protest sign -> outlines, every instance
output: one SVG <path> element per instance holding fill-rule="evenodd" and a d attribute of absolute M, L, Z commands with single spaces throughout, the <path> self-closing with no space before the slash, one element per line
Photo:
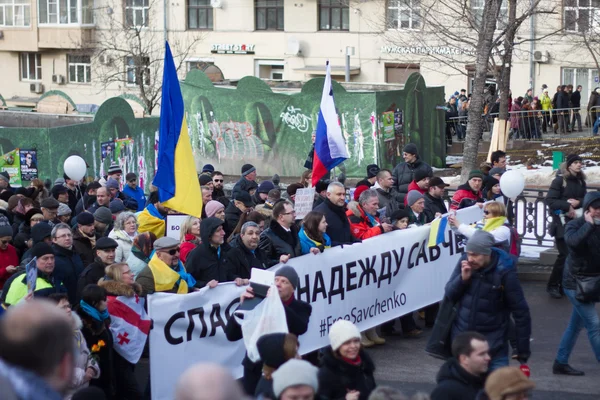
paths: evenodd
<path fill-rule="evenodd" d="M 35 291 L 37 278 L 37 265 L 36 263 L 37 257 L 34 257 L 26 266 L 26 274 L 28 293 L 29 294 L 33 293 Z"/>
<path fill-rule="evenodd" d="M 28 182 L 38 178 L 37 157 L 37 151 L 29 149 L 20 149 L 19 152 L 20 162 L 21 176 L 21 180 Z"/>
<path fill-rule="evenodd" d="M 444 288 L 464 249 L 447 225 L 443 242 L 436 246 L 428 247 L 430 226 L 426 226 L 383 234 L 350 246 L 337 246 L 317 255 L 312 254 L 290 259 L 287 264 L 295 268 L 301 278 L 295 297 L 312 305 L 312 313 L 307 332 L 299 338 L 302 354 L 327 346 L 329 329 L 337 319 L 346 319 L 355 324 L 362 331 L 442 300 Z M 152 389 L 153 399 L 172 399 L 172 391 L 177 379 L 186 368 L 200 361 L 215 362 L 229 368 L 236 377 L 241 377 L 240 363 L 244 353 L 242 341 L 228 342 L 224 333 L 225 323 L 237 306 L 238 298 L 244 288 L 227 283 L 216 288 L 187 295 L 171 295 L 151 296 L 149 313 L 154 322 L 150 340 L 151 353 L 158 355 L 151 358 Z M 475 206 L 457 212 L 458 219 L 465 223 L 477 222 L 482 216 L 481 208 Z"/>
<path fill-rule="evenodd" d="M 166 216 L 165 227 L 166 230 L 165 235 L 166 236 L 173 238 L 180 241 L 180 232 L 182 224 L 189 215 L 183 214 L 169 214 Z"/>
<path fill-rule="evenodd" d="M 389 111 L 382 113 L 382 119 L 383 133 L 384 141 L 395 140 L 394 119 L 394 111 Z"/>
<path fill-rule="evenodd" d="M 7 172 L 9 175 L 9 182 L 11 186 L 21 186 L 21 175 L 20 162 L 19 149 L 15 149 L 3 155 L 0 159 L 0 172 Z"/>
<path fill-rule="evenodd" d="M 306 188 L 302 189 L 298 189 L 296 193 L 294 208 L 296 212 L 296 219 L 302 219 L 312 210 L 314 201 L 315 188 Z"/>

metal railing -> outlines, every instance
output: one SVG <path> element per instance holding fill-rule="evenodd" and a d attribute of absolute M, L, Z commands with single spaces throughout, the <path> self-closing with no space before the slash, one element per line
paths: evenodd
<path fill-rule="evenodd" d="M 583 137 L 595 136 L 598 132 L 600 125 L 600 106 L 595 106 L 588 109 L 574 108 L 555 110 L 525 110 L 509 112 L 510 132 L 510 139 L 541 140 L 544 135 L 553 135 L 564 136 L 578 131 Z M 467 116 L 451 117 L 446 122 L 446 129 L 459 140 L 464 140 L 467 126 Z M 482 134 L 491 132 L 493 127 L 494 119 L 498 117 L 498 113 L 483 114 Z"/>

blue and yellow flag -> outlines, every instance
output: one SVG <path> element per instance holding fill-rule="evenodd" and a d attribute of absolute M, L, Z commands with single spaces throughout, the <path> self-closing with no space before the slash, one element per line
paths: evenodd
<path fill-rule="evenodd" d="M 431 223 L 431 227 L 429 236 L 428 247 L 433 247 L 440 244 L 444 242 L 444 238 L 448 223 L 448 215 L 436 219 Z"/>
<path fill-rule="evenodd" d="M 168 42 L 166 42 L 162 88 L 157 172 L 152 184 L 158 188 L 160 201 L 164 206 L 184 214 L 200 217 L 202 208 L 202 198 L 195 163 L 189 138 L 183 99 L 172 54 Z"/>

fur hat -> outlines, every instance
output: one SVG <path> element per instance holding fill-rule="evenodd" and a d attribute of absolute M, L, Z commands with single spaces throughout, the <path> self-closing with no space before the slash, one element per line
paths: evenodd
<path fill-rule="evenodd" d="M 515 394 L 535 388 L 535 383 L 526 377 L 524 373 L 517 367 L 502 367 L 492 372 L 488 377 L 485 383 L 485 392 L 488 396 L 490 400 L 502 400 L 508 395 Z"/>
<path fill-rule="evenodd" d="M 329 331 L 329 339 L 331 347 L 333 351 L 337 351 L 344 343 L 350 340 L 355 338 L 360 340 L 361 337 L 359 329 L 352 322 L 342 319 L 335 322 L 331 327 Z"/>

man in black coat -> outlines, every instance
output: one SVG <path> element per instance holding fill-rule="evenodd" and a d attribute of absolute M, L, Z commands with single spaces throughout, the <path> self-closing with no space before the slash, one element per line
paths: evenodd
<path fill-rule="evenodd" d="M 256 182 L 257 173 L 256 169 L 253 165 L 249 164 L 244 164 L 241 169 L 241 177 L 239 181 L 235 184 L 232 190 L 232 199 L 236 199 L 240 192 L 245 192 L 251 195 L 255 192 L 259 185 Z"/>
<path fill-rule="evenodd" d="M 317 207 L 313 209 L 324 214 L 328 225 L 326 232 L 330 238 L 332 247 L 347 244 L 351 244 L 360 241 L 352 235 L 349 222 L 346 214 L 345 191 L 344 185 L 338 182 L 331 182 L 327 189 L 327 198 Z"/>
<path fill-rule="evenodd" d="M 284 307 L 289 332 L 299 337 L 307 331 L 312 309 L 311 305 L 295 298 L 294 292 L 299 286 L 300 280 L 295 270 L 289 266 L 284 266 L 275 271 L 275 284 Z M 246 355 L 242 363 L 244 370 L 244 376 L 242 380 L 243 386 L 247 394 L 254 396 L 256 387 L 261 376 L 262 370 L 262 361 L 254 363 Z M 228 341 L 236 341 L 242 339 L 242 333 L 240 325 L 236 321 L 232 316 L 228 321 L 225 330 Z M 243 304 L 244 300 L 254 298 L 252 287 L 248 287 L 246 292 L 243 293 L 240 298 L 240 304 Z"/>
<path fill-rule="evenodd" d="M 53 241 L 52 247 L 55 257 L 55 266 L 53 274 L 55 278 L 63 283 L 67 290 L 70 304 L 75 304 L 80 299 L 76 296 L 77 290 L 77 285 L 78 277 L 84 269 L 83 263 L 79 255 L 74 251 L 73 244 L 73 236 L 70 227 L 66 224 L 62 223 L 55 226 L 52 230 L 51 236 Z"/>
<path fill-rule="evenodd" d="M 118 244 L 114 239 L 106 237 L 102 237 L 97 240 L 95 249 L 96 257 L 92 263 L 87 266 L 79 276 L 77 284 L 77 300 L 81 300 L 81 294 L 86 286 L 90 284 L 98 284 L 98 281 L 106 275 L 105 271 L 106 267 L 114 263 L 116 251 Z"/>
<path fill-rule="evenodd" d="M 587 191 L 585 176 L 582 171 L 582 160 L 580 156 L 576 154 L 567 155 L 566 161 L 561 167 L 549 188 L 545 202 L 553 219 L 549 232 L 555 239 L 555 244 L 559 254 L 556 260 L 550 277 L 547 286 L 547 291 L 551 297 L 559 299 L 562 297 L 561 290 L 564 265 L 568 253 L 568 249 L 564 239 L 564 228 L 567 223 L 575 218 L 581 207 L 585 195 Z"/>
<path fill-rule="evenodd" d="M 202 221 L 200 229 L 200 234 L 202 243 L 190 252 L 187 258 L 185 266 L 187 272 L 193 276 L 196 281 L 196 287 L 201 288 L 207 286 L 211 288 L 215 287 L 221 282 L 227 282 L 234 281 L 239 285 L 243 284 L 242 279 L 234 277 L 228 266 L 226 254 L 230 249 L 229 245 L 224 242 L 225 234 L 223 226 L 224 222 L 220 219 L 215 217 L 210 217 Z"/>
<path fill-rule="evenodd" d="M 258 247 L 265 253 L 269 260 L 269 267 L 281 262 L 286 263 L 291 258 L 297 257 L 302 255 L 300 241 L 298 235 L 298 229 L 295 223 L 295 212 L 292 203 L 288 201 L 280 201 L 273 207 L 273 215 L 269 227 L 261 235 Z"/>
<path fill-rule="evenodd" d="M 425 205 L 424 212 L 426 216 L 428 221 L 433 221 L 437 214 L 446 214 L 448 211 L 446 206 L 443 200 L 443 196 L 445 191 L 445 188 L 450 185 L 444 183 L 442 179 L 438 177 L 433 177 L 430 181 L 428 191 L 424 196 L 425 201 Z"/>
<path fill-rule="evenodd" d="M 455 338 L 452 344 L 452 351 L 453 357 L 446 361 L 439 370 L 436 380 L 438 384 L 431 394 L 431 400 L 475 400 L 479 391 L 483 389 L 490 361 L 489 346 L 484 335 L 476 332 L 468 331 L 460 334 Z"/>
<path fill-rule="evenodd" d="M 570 131 L 568 127 L 569 117 L 569 96 L 567 92 L 567 85 L 562 85 L 558 94 L 556 102 L 556 106 L 558 113 L 558 134 L 564 134 Z"/>
<path fill-rule="evenodd" d="M 571 122 L 571 128 L 574 133 L 576 131 L 575 127 L 575 123 L 578 122 L 578 131 L 581 132 L 582 130 L 582 125 L 580 112 L 581 102 L 581 96 L 582 86 L 578 84 L 577 90 L 572 93 L 570 98 L 571 102 L 571 106 L 573 109 L 573 114 Z"/>
<path fill-rule="evenodd" d="M 260 227 L 255 222 L 249 221 L 242 226 L 240 233 L 231 243 L 231 249 L 227 252 L 226 256 L 229 268 L 235 277 L 247 280 L 251 277 L 251 268 L 267 269 L 269 264 L 269 260 L 266 254 L 258 246 L 260 235 Z"/>
<path fill-rule="evenodd" d="M 408 187 L 414 178 L 414 174 L 417 170 L 421 170 L 426 173 L 426 176 L 433 176 L 432 168 L 426 163 L 420 159 L 416 144 L 410 143 L 403 148 L 403 157 L 405 161 L 396 165 L 392 173 L 395 181 L 395 187 L 399 195 L 399 201 L 404 205 L 404 198 L 408 191 Z"/>
<path fill-rule="evenodd" d="M 252 211 L 254 204 L 252 201 L 250 194 L 244 191 L 239 191 L 231 202 L 227 206 L 225 209 L 225 219 L 226 223 L 224 227 L 225 229 L 226 238 L 230 236 L 235 229 L 243 213 Z"/>
<path fill-rule="evenodd" d="M 357 189 L 360 186 L 368 186 L 369 188 L 373 186 L 377 181 L 377 176 L 380 171 L 379 165 L 375 164 L 371 164 L 367 166 L 367 177 L 357 183 L 356 185 Z"/>

